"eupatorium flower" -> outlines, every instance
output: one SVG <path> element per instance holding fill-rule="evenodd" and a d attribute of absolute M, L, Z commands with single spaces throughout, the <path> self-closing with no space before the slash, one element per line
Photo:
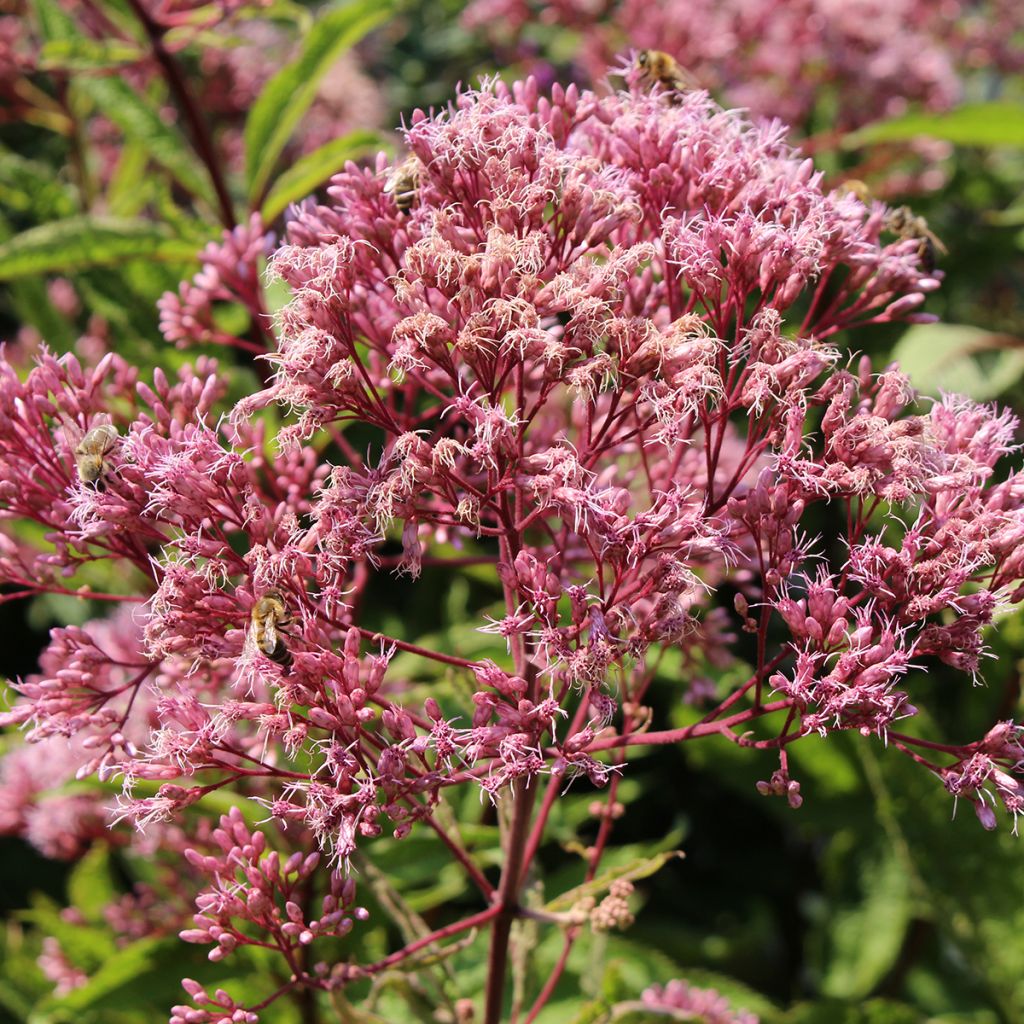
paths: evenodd
<path fill-rule="evenodd" d="M 526 82 L 463 94 L 449 112 L 410 117 L 403 187 L 385 158 L 335 177 L 328 205 L 301 204 L 268 268 L 292 293 L 278 317 L 270 383 L 223 416 L 226 381 L 210 360 L 145 385 L 114 355 L 92 370 L 45 354 L 24 380 L 7 367 L 0 378 L 0 493 L 7 527 L 0 572 L 21 592 L 81 593 L 133 605 L 134 648 L 107 645 L 101 625 L 55 631 L 51 650 L 3 721 L 30 726 L 29 740 L 71 735 L 91 755 L 81 770 L 124 778 L 117 818 L 161 828 L 220 788 L 238 785 L 297 854 L 282 863 L 236 812 L 189 861 L 208 881 L 189 940 L 214 944 L 214 960 L 269 934 L 298 985 L 332 989 L 388 969 L 430 944 L 489 923 L 493 963 L 483 1019 L 492 1024 L 501 1008 L 504 957 L 524 871 L 543 841 L 550 809 L 570 780 L 606 788 L 613 809 L 627 747 L 718 737 L 765 759 L 764 793 L 804 800 L 786 762 L 789 744 L 846 729 L 887 740 L 891 757 L 911 756 L 992 825 L 997 801 L 1014 817 L 1020 809 L 1020 727 L 1005 722 L 980 740 L 947 747 L 895 729 L 929 699 L 917 669 L 943 660 L 972 681 L 996 607 L 1024 597 L 1024 491 L 1020 474 L 999 464 L 1014 450 L 1012 417 L 956 398 L 920 404 L 898 370 L 848 369 L 838 344 L 849 327 L 926 318 L 919 308 L 940 280 L 922 267 L 915 242 L 883 239 L 884 207 L 822 190 L 820 174 L 788 147 L 778 126 L 753 124 L 695 92 L 676 98 L 637 91 L 607 96 Z M 385 829 L 400 839 L 416 826 L 435 829 L 480 894 L 485 908 L 375 962 L 312 970 L 295 950 L 328 935 L 359 934 L 348 861 Z M 483 566 L 503 597 L 474 623 L 494 644 L 474 655 L 367 626 L 368 587 L 379 574 L 408 589 L 427 565 L 456 571 L 468 561 Z M 449 788 L 467 786 L 510 807 L 505 867 L 495 887 L 437 815 Z M 269 241 L 255 222 L 206 252 L 199 290 L 257 299 L 251 265 Z M 679 652 L 678 696 L 711 703 L 700 723 L 661 731 L 646 698 L 664 653 Z M 102 421 L 118 430 L 99 481 L 85 484 L 74 471 L 75 440 Z M 201 1010 L 175 1009 L 175 1020 L 256 1020 L 256 1006 L 188 984 Z M 441 665 L 467 684 L 462 707 L 446 707 L 416 688 L 416 663 Z M 752 635 L 750 672 L 726 694 L 709 692 L 706 676 L 726 662 L 739 629 Z M 104 558 L 125 568 L 122 593 L 79 591 L 77 575 Z M 627 926 L 631 915 L 623 885 L 592 906 L 591 927 Z M 263 410 L 275 403 L 294 415 L 272 456 Z M 828 503 L 842 546 L 810 533 L 814 506 Z M 587 865 L 595 872 L 616 814 L 609 810 Z M 184 321 L 187 293 L 164 301 L 164 322 Z M 46 526 L 45 544 L 18 527 L 26 519 Z M 295 901 L 297 885 L 321 903 Z"/>
<path fill-rule="evenodd" d="M 914 102 L 933 110 L 949 109 L 962 97 L 964 79 L 979 68 L 1022 69 L 1019 35 L 1024 29 L 1021 7 L 1010 0 L 935 3 L 930 0 L 625 0 L 601 6 L 585 0 L 534 2 L 527 0 L 472 0 L 463 17 L 467 25 L 503 41 L 521 37 L 525 28 L 537 22 L 564 26 L 582 37 L 574 59 L 578 71 L 596 83 L 602 79 L 611 60 L 626 46 L 664 50 L 681 62 L 700 83 L 728 103 L 805 128 L 819 111 L 823 94 L 830 94 L 828 125 L 812 124 L 814 129 L 843 130 L 902 113 Z M 523 45 L 523 57 L 530 61 L 529 46 Z"/>

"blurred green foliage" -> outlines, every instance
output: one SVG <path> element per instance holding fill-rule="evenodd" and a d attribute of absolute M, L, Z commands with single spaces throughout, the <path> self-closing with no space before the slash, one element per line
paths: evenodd
<path fill-rule="evenodd" d="M 772 772 L 772 760 L 717 739 L 632 754 L 619 794 L 628 810 L 603 867 L 637 880 L 637 924 L 623 936 L 582 936 L 540 1024 L 654 1019 L 628 1004 L 646 985 L 680 976 L 715 989 L 770 1024 L 1011 1024 L 1024 1020 L 1024 847 L 1012 834 L 984 832 L 969 811 L 950 821 L 950 804 L 935 779 L 885 750 L 881 741 L 835 736 L 795 747 L 790 770 L 802 782 L 805 804 L 797 811 L 757 795 L 754 783 Z M 122 0 L 96 0 L 127 37 L 105 43 L 86 37 L 58 0 L 31 0 L 30 18 L 46 70 L 31 77 L 41 94 L 36 117 L 0 125 L 0 334 L 10 338 L 29 326 L 55 350 L 69 350 L 99 317 L 109 345 L 143 367 L 177 365 L 189 357 L 159 341 L 154 302 L 196 268 L 195 253 L 226 226 L 213 178 L 187 128 L 164 115 L 174 98 L 159 78 L 140 91 L 102 71 L 124 67 L 149 45 Z M 917 115 L 863 129 L 815 157 L 831 177 L 853 176 L 865 154 L 885 145 L 902 161 L 919 159 L 898 145 L 922 137 L 949 142 L 942 188 L 911 200 L 947 246 L 944 286 L 926 306 L 944 322 L 845 338 L 848 348 L 870 352 L 877 367 L 896 356 L 924 391 L 945 387 L 1021 405 L 1024 398 L 1024 88 L 1008 81 L 998 104 L 972 103 L 945 115 Z M 155 880 L 153 865 L 122 848 L 97 846 L 75 865 L 48 863 L 18 840 L 0 840 L 4 919 L 0 931 L 0 1022 L 142 1024 L 165 1018 L 182 974 L 238 992 L 265 991 L 282 968 L 266 951 L 246 949 L 220 967 L 170 935 L 119 945 L 102 915 L 105 904 L 137 878 Z M 271 222 L 341 165 L 387 142 L 374 132 L 358 131 L 290 164 L 282 157 L 324 74 L 342 51 L 355 44 L 387 99 L 393 125 L 414 107 L 438 107 L 481 73 L 509 72 L 504 57 L 459 26 L 460 0 L 353 0 L 313 19 L 302 5 L 279 3 L 269 13 L 305 37 L 298 56 L 272 78 L 244 124 L 245 167 L 226 176 L 233 221 L 261 209 Z M 352 938 L 325 943 L 320 956 L 365 961 L 477 907 L 441 841 L 424 828 L 401 842 L 383 838 L 357 870 L 371 921 Z M 273 1024 L 426 1020 L 483 989 L 485 944 L 455 941 L 409 974 L 382 975 L 328 1001 L 277 1004 L 264 1017 Z M 456 579 L 427 571 L 419 586 L 379 597 L 379 629 L 400 621 L 402 633 L 464 656 L 502 658 L 504 649 L 472 626 L 498 597 L 486 573 L 469 568 Z M 1024 625 L 1013 619 L 994 632 L 986 687 L 978 688 L 951 672 L 918 677 L 913 686 L 939 691 L 942 719 L 920 724 L 941 740 L 981 735 L 995 720 L 1021 714 L 1020 666 L 1024 651 Z M 532 905 L 553 911 L 584 875 L 580 852 L 596 835 L 590 791 L 580 786 L 558 801 L 530 890 Z M 8 673 L 27 672 L 48 624 L 69 620 L 67 601 L 39 601 L 29 610 L 0 605 Z M 527 922 L 514 935 L 515 990 L 537 991 L 561 952 L 560 931 Z M 496 812 L 468 791 L 451 807 L 450 820 L 481 867 L 492 873 L 500 861 Z M 54 935 L 89 982 L 59 997 L 37 966 L 43 935 Z M 393 667 L 444 704 L 469 685 L 463 677 L 399 656 Z M 682 726 L 701 712 L 678 703 L 677 666 L 666 659 L 651 697 L 659 715 Z M 105 178 L 85 128 L 101 116 L 114 125 L 114 167 Z M 544 32 L 546 55 L 557 68 L 572 59 L 572 33 Z M 46 285 L 66 277 L 79 299 L 75 311 L 62 310 Z M 176 54 L 188 75 L 198 78 L 198 51 Z"/>

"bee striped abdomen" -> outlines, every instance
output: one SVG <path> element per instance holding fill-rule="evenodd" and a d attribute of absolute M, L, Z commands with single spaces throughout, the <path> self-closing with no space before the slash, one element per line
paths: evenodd
<path fill-rule="evenodd" d="M 290 651 L 280 637 L 277 637 L 273 646 L 266 645 L 261 648 L 264 654 L 271 660 L 277 664 L 286 668 L 292 664 L 293 659 Z"/>
<path fill-rule="evenodd" d="M 282 594 L 277 591 L 269 591 L 257 600 L 252 608 L 250 616 L 250 635 L 256 648 L 268 658 L 284 668 L 292 664 L 292 655 L 280 633 L 281 628 L 289 626 L 293 620 L 289 613 Z"/>

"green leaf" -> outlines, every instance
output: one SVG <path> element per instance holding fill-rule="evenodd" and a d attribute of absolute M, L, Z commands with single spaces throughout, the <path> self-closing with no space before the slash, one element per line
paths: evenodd
<path fill-rule="evenodd" d="M 571 1019 L 570 1024 L 605 1024 L 608 1019 L 609 1010 L 605 1000 L 592 1000 L 583 1005 Z M 557 1007 L 562 1020 L 566 1020 L 569 1010 L 561 1003 L 549 1004 Z"/>
<path fill-rule="evenodd" d="M 671 850 L 646 858 L 637 858 L 606 871 L 592 880 L 563 893 L 547 904 L 544 909 L 552 913 L 567 911 L 581 899 L 588 896 L 598 897 L 607 892 L 613 882 L 622 879 L 633 881 L 649 877 L 658 871 L 670 860 L 686 856 L 681 850 Z"/>
<path fill-rule="evenodd" d="M 117 896 L 117 891 L 111 869 L 109 848 L 97 844 L 89 850 L 76 865 L 71 874 L 68 884 L 69 903 L 89 920 L 101 920 L 104 908 L 113 903 Z"/>
<path fill-rule="evenodd" d="M 73 41 L 84 38 L 79 31 L 74 21 L 60 6 L 55 0 L 32 0 L 32 5 L 43 39 L 47 42 L 59 40 L 68 41 Z"/>
<path fill-rule="evenodd" d="M 148 156 L 145 146 L 137 142 L 126 142 L 120 149 L 118 162 L 109 181 L 105 198 L 109 212 L 114 216 L 128 218 L 138 216 L 152 196 L 151 179 L 147 176 Z M 216 234 L 215 230 L 211 230 L 211 234 Z"/>
<path fill-rule="evenodd" d="M 141 258 L 164 261 L 187 262 L 195 259 L 200 243 L 171 235 L 163 226 L 144 222 L 82 215 L 34 227 L 11 238 L 0 246 L 0 280 L 9 280 L 35 274 L 71 272 L 93 267 L 115 265 L 126 259 Z"/>
<path fill-rule="evenodd" d="M 1024 224 L 1024 194 L 1007 207 L 1001 210 L 988 211 L 985 215 L 985 220 L 989 223 L 1003 227 L 1014 227 Z"/>
<path fill-rule="evenodd" d="M 864 1002 L 851 1004 L 844 1001 L 830 1000 L 802 1003 L 796 1005 L 788 1012 L 777 1018 L 778 1024 L 921 1024 L 921 1015 L 916 1009 L 903 1003 L 885 999 L 874 999 Z"/>
<path fill-rule="evenodd" d="M 380 145 L 380 138 L 374 131 L 358 130 L 333 140 L 304 156 L 278 176 L 262 205 L 261 214 L 264 224 L 268 224 L 275 220 L 291 202 L 303 198 L 341 169 L 347 161 L 363 155 Z"/>
<path fill-rule="evenodd" d="M 99 110 L 119 127 L 128 141 L 142 145 L 152 161 L 166 170 L 193 195 L 201 197 L 214 204 L 211 181 L 183 136 L 174 128 L 166 123 L 155 109 L 121 78 L 111 77 L 84 77 L 77 80 L 78 87 L 95 103 Z"/>
<path fill-rule="evenodd" d="M 133 943 L 108 957 L 96 973 L 92 975 L 85 985 L 65 995 L 55 1002 L 64 1010 L 82 1011 L 106 999 L 153 969 L 154 963 L 162 950 L 166 950 L 169 944 L 178 945 L 178 940 L 148 939 Z"/>
<path fill-rule="evenodd" d="M 184 1001 L 179 979 L 183 976 L 191 977 L 205 985 L 219 985 L 237 992 L 256 991 L 268 975 L 271 964 L 261 951 L 247 947 L 236 951 L 229 966 L 213 964 L 206 959 L 204 948 L 188 946 L 175 937 L 143 939 L 109 953 L 83 986 L 61 996 L 52 996 L 38 1004 L 28 1019 L 28 1024 L 112 1024 L 166 1019 L 167 1006 Z M 273 1019 L 284 1024 L 295 1020 L 285 1004 L 277 1008 Z"/>
<path fill-rule="evenodd" d="M 34 893 L 31 908 L 19 912 L 19 917 L 33 924 L 41 934 L 55 938 L 69 961 L 75 966 L 86 971 L 96 970 L 115 950 L 114 938 L 107 927 L 100 927 L 66 919 L 58 905 L 47 897 Z"/>
<path fill-rule="evenodd" d="M 921 896 L 917 908 L 940 928 L 944 940 L 955 947 L 955 955 L 944 958 L 950 972 L 957 969 L 984 992 L 984 1005 L 997 1009 L 1001 1020 L 1024 1020 L 1024 873 L 1021 869 L 1024 851 L 1005 818 L 995 833 L 984 833 L 969 804 L 962 801 L 956 818 L 952 818 L 951 800 L 932 776 L 908 760 L 878 749 L 878 745 L 857 745 L 876 802 L 879 826 L 905 862 L 905 869 Z"/>
<path fill-rule="evenodd" d="M 893 356 L 918 390 L 931 395 L 937 394 L 940 389 L 966 395 L 976 400 L 987 400 L 995 397 L 1017 382 L 1024 373 L 1024 340 L 990 332 L 968 325 L 934 323 L 912 326 L 902 337 L 893 350 Z"/>
<path fill-rule="evenodd" d="M 386 19 L 390 12 L 390 0 L 352 0 L 343 7 L 330 11 L 319 19 L 306 38 L 302 52 L 296 61 L 286 66 L 269 81 L 250 111 L 245 127 L 246 171 L 249 199 L 254 205 L 262 195 L 278 158 L 305 112 L 314 100 L 320 81 L 338 58 L 368 32 Z"/>
<path fill-rule="evenodd" d="M 72 215 L 76 207 L 73 191 L 54 176 L 53 168 L 41 161 L 32 160 L 0 146 L 0 207 L 19 212 L 32 214 L 34 219 L 40 220 Z"/>
<path fill-rule="evenodd" d="M 824 995 L 847 999 L 859 999 L 868 995 L 887 974 L 898 957 L 911 918 L 912 904 L 911 884 L 903 862 L 887 844 L 873 856 L 859 859 L 861 882 L 861 901 L 851 905 L 831 906 L 827 931 L 830 949 L 828 966 L 820 984 Z"/>
<path fill-rule="evenodd" d="M 73 321 L 59 312 L 53 305 L 44 280 L 37 278 L 24 278 L 20 280 L 9 282 L 6 290 L 7 298 L 14 313 L 21 322 L 34 326 L 48 345 L 59 351 L 70 350 L 77 336 Z"/>
<path fill-rule="evenodd" d="M 55 70 L 78 71 L 115 68 L 134 63 L 145 57 L 146 53 L 140 46 L 132 42 L 110 38 L 104 39 L 79 38 L 52 39 L 44 44 L 39 53 L 39 67 L 43 70 Z"/>
<path fill-rule="evenodd" d="M 906 141 L 922 136 L 944 140 L 958 145 L 987 147 L 1000 146 L 1024 147 L 1024 105 L 1006 101 L 995 101 L 986 103 L 966 104 L 946 113 L 912 113 L 893 119 L 872 123 L 848 135 L 843 142 L 843 148 L 853 149 L 881 142 Z"/>

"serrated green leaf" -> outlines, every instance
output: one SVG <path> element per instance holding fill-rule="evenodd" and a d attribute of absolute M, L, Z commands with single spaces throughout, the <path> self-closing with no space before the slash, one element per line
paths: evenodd
<path fill-rule="evenodd" d="M 380 138 L 374 131 L 358 130 L 333 140 L 301 158 L 277 177 L 261 208 L 261 214 L 264 224 L 271 223 L 293 202 L 303 198 L 341 169 L 347 161 L 360 157 L 380 145 Z"/>
<path fill-rule="evenodd" d="M 0 246 L 0 280 L 9 280 L 35 274 L 66 273 L 96 267 L 113 265 L 127 259 L 144 258 L 163 261 L 186 262 L 195 259 L 200 243 L 174 236 L 163 226 L 144 222 L 82 215 L 40 225 L 14 236 Z"/>
<path fill-rule="evenodd" d="M 72 39 L 51 39 L 42 46 L 39 56 L 39 65 L 42 70 L 58 70 L 77 71 L 115 68 L 138 62 L 147 55 L 139 45 L 132 42 L 112 38 L 98 39 L 80 37 Z"/>
<path fill-rule="evenodd" d="M 997 334 L 969 325 L 936 323 L 912 326 L 902 337 L 893 350 L 893 356 L 918 390 L 933 396 L 941 390 L 963 394 L 980 401 L 994 398 L 1017 382 L 1024 373 L 1024 340 Z"/>
<path fill-rule="evenodd" d="M 905 141 L 925 136 L 965 146 L 993 147 L 998 146 L 1024 147 L 1024 104 L 994 101 L 986 103 L 966 104 L 946 113 L 914 113 L 870 124 L 848 135 L 843 142 L 844 148 L 853 149 L 880 142 Z"/>
<path fill-rule="evenodd" d="M 670 850 L 651 857 L 634 859 L 604 872 L 592 880 L 561 894 L 545 906 L 546 911 L 556 913 L 568 910 L 583 898 L 590 896 L 596 897 L 607 892 L 613 882 L 621 879 L 633 881 L 649 877 L 658 871 L 670 860 L 686 857 L 682 850 Z"/>
<path fill-rule="evenodd" d="M 320 17 L 306 38 L 300 56 L 271 79 L 251 108 L 245 127 L 246 171 L 249 199 L 255 205 L 259 200 L 281 153 L 302 117 L 313 101 L 320 81 L 336 60 L 367 33 L 386 19 L 391 9 L 389 0 L 352 0 L 343 7 L 332 10 Z"/>
<path fill-rule="evenodd" d="M 182 134 L 163 120 L 157 111 L 125 81 L 115 76 L 100 77 L 83 77 L 77 80 L 77 85 L 96 105 L 99 110 L 121 129 L 128 141 L 140 144 L 154 163 L 168 171 L 180 184 L 192 194 L 203 198 L 212 204 L 214 200 L 210 178 Z"/>

